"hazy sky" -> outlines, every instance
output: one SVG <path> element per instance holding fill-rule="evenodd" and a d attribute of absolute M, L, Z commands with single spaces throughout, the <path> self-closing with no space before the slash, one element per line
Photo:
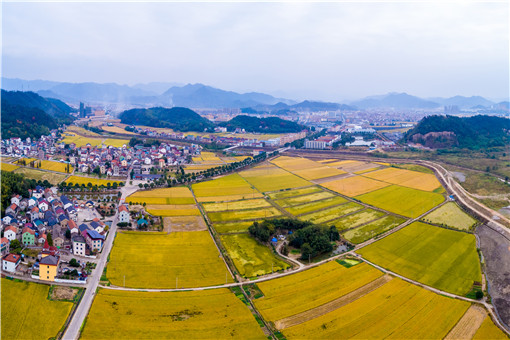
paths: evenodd
<path fill-rule="evenodd" d="M 447 2 L 277 3 L 13 3 L 2 2 L 2 76 L 75 82 L 91 81 L 130 84 L 154 81 L 201 83 L 239 92 L 258 91 L 299 99 L 306 98 L 337 101 L 390 92 L 406 92 L 423 97 L 463 95 L 480 95 L 491 98 L 506 98 L 509 92 L 509 2 L 476 3 Z"/>

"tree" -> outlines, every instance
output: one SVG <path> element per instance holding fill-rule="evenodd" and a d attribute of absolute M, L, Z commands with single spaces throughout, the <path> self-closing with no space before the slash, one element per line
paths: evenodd
<path fill-rule="evenodd" d="M 10 242 L 10 251 L 11 253 L 20 254 L 22 249 L 22 246 L 19 240 L 15 239 Z"/>
<path fill-rule="evenodd" d="M 73 258 L 69 261 L 69 265 L 72 267 L 78 267 L 80 266 L 76 259 L 74 258 Z"/>
<path fill-rule="evenodd" d="M 48 245 L 51 246 L 53 246 L 53 242 L 52 235 L 51 233 L 48 233 L 47 236 Z"/>
<path fill-rule="evenodd" d="M 312 247 L 308 243 L 304 243 L 301 247 L 301 259 L 303 260 L 307 260 L 314 256 Z"/>
<path fill-rule="evenodd" d="M 70 229 L 67 229 L 65 233 L 65 237 L 68 239 L 71 239 L 71 233 Z"/>

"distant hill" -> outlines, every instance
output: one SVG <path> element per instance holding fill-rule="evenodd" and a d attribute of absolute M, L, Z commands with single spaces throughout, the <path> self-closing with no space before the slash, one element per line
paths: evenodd
<path fill-rule="evenodd" d="M 132 86 L 132 88 L 139 89 L 147 92 L 151 92 L 157 95 L 160 95 L 167 91 L 170 88 L 176 86 L 183 86 L 183 84 L 174 82 L 150 82 L 148 83 L 139 83 Z"/>
<path fill-rule="evenodd" d="M 372 108 L 385 108 L 404 109 L 408 108 L 425 109 L 431 109 L 436 108 L 442 106 L 438 103 L 434 102 L 404 93 L 391 93 L 386 95 L 369 97 L 356 101 L 349 103 L 352 105 L 361 108 L 365 109 Z"/>
<path fill-rule="evenodd" d="M 442 105 L 453 105 L 457 106 L 462 109 L 467 109 L 477 107 L 489 107 L 495 104 L 495 103 L 480 96 L 473 96 L 469 97 L 459 96 L 455 96 L 450 98 L 430 98 L 430 100 L 438 103 Z"/>
<path fill-rule="evenodd" d="M 209 128 L 213 128 L 214 124 L 205 118 L 202 117 L 195 112 L 187 108 L 179 107 L 169 108 L 155 107 L 154 108 L 144 109 L 133 109 L 122 112 L 119 117 L 121 119 L 121 123 L 132 125 L 142 125 L 154 127 L 169 128 L 173 129 L 176 131 L 203 131 Z"/>
<path fill-rule="evenodd" d="M 455 147 L 473 149 L 482 149 L 490 147 L 501 147 L 510 144 L 510 120 L 506 118 L 482 115 L 478 115 L 472 117 L 462 118 L 450 116 L 429 116 L 424 118 L 412 129 L 406 133 L 403 140 L 409 142 L 419 143 L 425 146 L 433 148 L 448 148 Z"/>
<path fill-rule="evenodd" d="M 296 123 L 276 117 L 260 118 L 244 115 L 239 115 L 227 122 L 221 123 L 220 126 L 227 127 L 227 131 L 233 131 L 237 128 L 245 129 L 246 132 L 269 133 L 287 133 L 298 132 L 306 128 Z"/>
<path fill-rule="evenodd" d="M 37 108 L 43 111 L 53 117 L 62 120 L 69 121 L 75 120 L 68 114 L 75 111 L 74 109 L 58 99 L 50 98 L 45 98 L 33 92 L 9 91 L 2 90 L 1 93 L 2 101 L 12 106 L 20 106 L 33 108 Z"/>
<path fill-rule="evenodd" d="M 289 107 L 295 110 L 321 111 L 346 110 L 355 110 L 356 108 L 348 105 L 328 102 L 310 101 L 306 100 L 302 102 Z"/>

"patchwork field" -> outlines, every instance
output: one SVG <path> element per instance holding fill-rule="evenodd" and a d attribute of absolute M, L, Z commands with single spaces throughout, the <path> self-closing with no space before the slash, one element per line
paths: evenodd
<path fill-rule="evenodd" d="M 393 185 L 387 187 L 362 195 L 355 197 L 359 200 L 366 203 L 403 216 L 415 218 L 421 215 L 444 201 L 444 197 L 440 194 L 423 191 L 410 188 Z"/>
<path fill-rule="evenodd" d="M 382 188 L 386 187 L 390 184 L 370 179 L 360 176 L 353 176 L 333 181 L 321 183 L 321 185 L 329 189 L 350 197 L 352 197 L 367 193 Z"/>
<path fill-rule="evenodd" d="M 323 166 L 324 167 L 320 167 L 311 169 L 297 170 L 293 171 L 293 173 L 307 180 L 315 180 L 323 178 L 336 176 L 340 175 L 345 174 L 345 172 L 334 168 Z"/>
<path fill-rule="evenodd" d="M 295 157 L 291 157 L 281 156 L 271 162 L 272 163 L 307 180 L 312 180 L 319 179 L 327 177 L 337 176 L 345 173 L 345 172 L 305 158 Z"/>
<path fill-rule="evenodd" d="M 481 270 L 478 255 L 476 249 L 476 241 L 474 235 L 463 233 L 429 225 L 420 222 L 416 222 L 360 250 L 357 252 L 369 260 L 381 266 L 404 276 L 442 290 L 460 295 L 464 295 L 469 292 L 475 282 L 481 282 Z"/>
<path fill-rule="evenodd" d="M 81 339 L 209 339 L 265 339 L 264 334 L 254 317 L 244 303 L 227 289 L 219 289 L 200 291 L 174 292 L 142 292 L 120 291 L 100 289 L 94 300 L 82 334 Z"/>
<path fill-rule="evenodd" d="M 473 339 L 495 339 L 508 340 L 509 338 L 504 332 L 495 325 L 490 316 L 486 316 L 481 325 L 476 332 Z"/>
<path fill-rule="evenodd" d="M 107 268 L 107 276 L 113 285 L 123 286 L 125 277 L 125 287 L 142 288 L 181 288 L 196 287 L 223 284 L 227 278 L 228 283 L 233 281 L 208 231 L 196 231 L 194 232 L 148 233 L 140 232 L 121 232 L 117 234 L 111 254 L 110 261 Z"/>
<path fill-rule="evenodd" d="M 270 165 L 262 165 L 264 166 L 259 166 L 252 169 L 240 172 L 241 177 L 242 176 L 257 189 L 262 192 L 278 191 L 283 189 L 296 188 L 310 186 L 310 182 L 277 167 Z"/>
<path fill-rule="evenodd" d="M 275 256 L 270 248 L 259 243 L 248 234 L 228 234 L 226 235 L 221 235 L 221 241 L 228 253 L 240 275 L 247 277 L 253 277 L 262 275 L 288 268 L 289 266 L 286 262 Z"/>
<path fill-rule="evenodd" d="M 1 288 L 2 292 L 1 299 L 1 333 L 3 339 L 45 339 L 54 338 L 63 326 L 71 310 L 73 302 L 57 301 L 48 300 L 50 286 L 46 285 L 26 282 L 16 282 L 1 278 Z"/>
<path fill-rule="evenodd" d="M 387 215 L 382 218 L 359 227 L 351 230 L 346 231 L 343 235 L 346 239 L 353 243 L 358 244 L 366 241 L 391 229 L 403 223 L 405 219 L 392 215 Z"/>
<path fill-rule="evenodd" d="M 155 216 L 199 216 L 200 212 L 196 205 L 147 205 L 145 208 L 148 213 Z"/>
<path fill-rule="evenodd" d="M 280 199 L 276 201 L 275 201 L 278 205 L 286 207 L 288 206 L 292 206 L 300 204 L 307 203 L 328 198 L 336 197 L 335 196 L 335 195 L 329 192 L 325 191 L 319 191 L 317 192 L 313 192 L 313 193 L 300 196 Z"/>
<path fill-rule="evenodd" d="M 21 168 L 21 167 L 13 171 L 16 173 L 23 174 L 26 178 L 44 181 L 45 180 L 54 185 L 55 185 L 63 181 L 68 175 L 49 172 L 34 169 L 28 168 Z"/>
<path fill-rule="evenodd" d="M 192 194 L 188 187 L 173 187 L 171 188 L 160 188 L 147 191 L 138 191 L 126 198 L 126 202 L 137 202 L 140 204 L 146 203 L 147 204 L 189 204 L 194 204 L 195 202 Z"/>
<path fill-rule="evenodd" d="M 282 215 L 281 214 L 280 211 L 273 207 L 269 207 L 267 208 L 263 208 L 247 210 L 232 211 L 216 212 L 212 212 L 207 214 L 212 222 L 235 221 L 251 220 L 255 219 L 270 218 Z"/>
<path fill-rule="evenodd" d="M 346 230 L 344 229 L 354 228 L 365 223 L 378 219 L 385 215 L 385 213 L 376 210 L 370 209 L 366 209 L 361 211 L 345 217 L 338 220 L 333 223 L 339 231 Z"/>
<path fill-rule="evenodd" d="M 264 297 L 254 300 L 255 305 L 265 319 L 273 322 L 305 311 L 322 305 L 330 301 L 334 300 L 367 284 L 384 274 L 380 271 L 364 263 L 348 268 L 341 265 L 335 261 L 331 261 L 321 265 L 302 272 L 276 279 L 258 283 L 257 285 L 263 293 Z"/>
<path fill-rule="evenodd" d="M 424 220 L 439 224 L 444 224 L 450 227 L 455 228 L 462 230 L 469 230 L 476 222 L 476 220 L 464 212 L 455 202 L 449 202 L 424 217 Z"/>
<path fill-rule="evenodd" d="M 247 222 L 241 222 L 219 223 L 215 223 L 213 226 L 215 230 L 219 233 L 232 233 L 243 232 L 247 232 L 249 227 L 253 224 L 253 221 L 249 221 Z"/>
<path fill-rule="evenodd" d="M 228 202 L 214 203 L 206 203 L 202 204 L 206 212 L 228 211 L 235 210 L 239 210 L 261 208 L 266 208 L 272 205 L 264 199 L 255 199 L 253 200 L 245 200 Z"/>
<path fill-rule="evenodd" d="M 95 178 L 87 177 L 75 176 L 73 175 L 68 178 L 65 182 L 68 186 L 71 182 L 74 186 L 74 184 L 87 185 L 89 182 L 93 185 L 104 186 L 106 187 L 109 182 L 111 186 L 115 181 L 118 185 L 124 181 L 118 180 L 110 180 Z"/>
<path fill-rule="evenodd" d="M 269 197 L 274 200 L 278 200 L 291 197 L 308 194 L 319 192 L 323 192 L 324 191 L 320 188 L 316 186 L 311 186 L 309 187 L 291 190 L 287 190 L 268 194 Z"/>
<path fill-rule="evenodd" d="M 13 164 L 7 163 L 3 163 L 2 161 L 1 165 L 1 169 L 2 171 L 6 171 L 11 172 L 19 168 L 19 166 Z"/>
<path fill-rule="evenodd" d="M 292 327 L 284 329 L 283 333 L 287 339 L 298 339 L 307 338 L 322 339 L 355 338 L 365 339 L 380 338 L 417 339 L 421 338 L 436 339 L 443 338 L 458 321 L 469 307 L 470 303 L 444 297 L 398 279 L 393 279 L 381 287 L 359 298 L 348 304 L 321 316 Z"/>
<path fill-rule="evenodd" d="M 311 203 L 303 204 L 295 206 L 285 208 L 285 210 L 292 214 L 296 216 L 298 215 L 305 214 L 313 212 L 330 207 L 335 206 L 346 203 L 348 201 L 342 197 L 337 196 L 330 198 L 326 199 L 317 201 L 312 201 Z"/>
<path fill-rule="evenodd" d="M 306 215 L 302 215 L 298 218 L 301 220 L 308 221 L 318 224 L 324 223 L 330 221 L 335 220 L 347 214 L 363 209 L 363 206 L 354 202 L 350 202 L 345 204 L 338 206 L 322 210 Z"/>
<path fill-rule="evenodd" d="M 432 191 L 440 187 L 441 185 L 437 178 L 433 174 L 389 167 L 384 169 L 371 172 L 364 175 L 365 176 L 374 179 L 390 183 L 412 188 L 427 191 Z"/>
<path fill-rule="evenodd" d="M 242 196 L 241 198 L 251 198 L 256 193 L 258 193 L 254 188 L 237 173 L 225 176 L 212 180 L 206 181 L 192 185 L 192 189 L 197 198 L 208 197 L 215 197 L 214 200 L 209 199 L 203 201 L 224 201 L 232 199 L 238 199 L 237 197 Z M 236 198 L 230 198 L 233 194 Z"/>

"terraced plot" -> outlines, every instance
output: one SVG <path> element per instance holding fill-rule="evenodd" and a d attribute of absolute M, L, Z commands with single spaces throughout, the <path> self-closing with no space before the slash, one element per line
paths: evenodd
<path fill-rule="evenodd" d="M 226 201 L 226 200 L 239 199 L 237 197 L 241 196 L 241 198 L 249 198 L 257 192 L 247 181 L 242 178 L 239 174 L 235 173 L 209 181 L 193 184 L 192 189 L 196 196 L 201 198 L 204 197 L 215 197 L 214 201 Z M 217 199 L 219 195 L 223 197 L 221 199 Z M 228 197 L 230 196 L 235 196 L 236 198 Z M 213 201 L 209 199 L 208 201 Z"/>
<path fill-rule="evenodd" d="M 481 282 L 481 272 L 479 260 L 476 248 L 476 241 L 474 235 L 450 230 L 416 222 L 358 251 L 362 255 L 367 259 L 381 266 L 404 276 L 442 290 L 460 295 L 464 295 L 469 292 L 475 282 Z"/>
<path fill-rule="evenodd" d="M 343 235 L 346 239 L 355 244 L 358 244 L 366 241 L 391 229 L 403 223 L 405 219 L 392 215 L 388 215 L 382 218 L 354 229 L 346 231 Z"/>
<path fill-rule="evenodd" d="M 221 235 L 221 241 L 228 253 L 240 275 L 247 277 L 253 277 L 262 275 L 288 268 L 289 265 L 278 257 L 274 255 L 271 249 L 261 244 L 247 234 L 228 234 L 226 235 Z"/>
<path fill-rule="evenodd" d="M 274 200 L 278 200 L 291 197 L 303 195 L 320 192 L 324 191 L 320 188 L 316 186 L 311 186 L 309 187 L 291 190 L 287 190 L 268 194 L 269 197 Z"/>
<path fill-rule="evenodd" d="M 326 209 L 309 214 L 299 216 L 299 220 L 310 221 L 316 224 L 321 224 L 330 221 L 335 220 L 347 214 L 363 209 L 363 206 L 354 202 L 350 202 L 345 204 Z"/>
<path fill-rule="evenodd" d="M 242 176 L 250 183 L 254 186 L 261 192 L 279 191 L 284 189 L 295 188 L 310 186 L 310 182 L 279 168 L 272 166 L 260 166 L 249 170 L 243 171 L 239 174 Z"/>
<path fill-rule="evenodd" d="M 444 224 L 450 227 L 455 228 L 462 230 L 469 230 L 477 221 L 464 212 L 455 202 L 449 202 L 424 217 L 424 220 L 439 224 Z"/>
<path fill-rule="evenodd" d="M 192 232 L 151 233 L 143 232 L 121 232 L 117 234 L 107 269 L 107 276 L 113 285 L 123 286 L 125 276 L 125 286 L 136 288 L 183 288 L 216 285 L 233 281 L 208 231 L 196 231 Z"/>
<path fill-rule="evenodd" d="M 202 204 L 206 212 L 228 211 L 237 210 L 251 209 L 260 208 L 266 208 L 272 205 L 264 199 L 255 199 L 253 200 L 244 200 L 227 202 L 213 203 L 206 203 Z"/>
<path fill-rule="evenodd" d="M 334 197 L 309 203 L 285 208 L 285 210 L 292 214 L 296 216 L 298 215 L 310 213 L 316 211 L 330 207 L 335 206 L 346 203 L 348 201 L 342 197 L 338 196 Z"/>
<path fill-rule="evenodd" d="M 321 185 L 329 189 L 350 197 L 352 197 L 370 192 L 387 186 L 390 184 L 370 179 L 360 176 L 352 176 L 349 177 L 333 181 L 321 183 Z"/>
<path fill-rule="evenodd" d="M 185 187 L 173 187 L 171 188 L 160 188 L 147 191 L 138 191 L 126 198 L 126 202 L 131 202 L 141 204 L 145 203 L 149 205 L 166 205 L 175 204 L 173 205 L 187 204 L 187 205 L 195 203 L 193 196 L 189 188 Z"/>
<path fill-rule="evenodd" d="M 444 201 L 444 197 L 439 194 L 393 185 L 387 187 L 362 195 L 355 197 L 361 201 L 388 211 L 408 217 L 416 218 Z"/>
<path fill-rule="evenodd" d="M 254 317 L 242 301 L 227 289 L 219 289 L 200 291 L 174 292 L 137 292 L 100 289 L 94 300 L 81 337 L 86 340 L 91 339 L 225 339 L 265 339 L 264 334 Z"/>
<path fill-rule="evenodd" d="M 111 185 L 114 183 L 120 184 L 124 181 L 118 180 L 110 180 L 94 178 L 77 176 L 72 175 L 64 182 L 69 185 L 69 183 L 83 185 L 81 184 L 88 185 L 89 182 L 93 185 L 97 185 L 100 186 L 102 185 L 106 187 L 108 183 Z"/>
<path fill-rule="evenodd" d="M 63 326 L 71 310 L 73 302 L 57 301 L 48 300 L 50 286 L 41 284 L 25 282 L 16 282 L 2 278 L 1 283 L 2 294 L 1 299 L 1 333 L 3 339 L 45 339 L 54 338 Z"/>
<path fill-rule="evenodd" d="M 366 209 L 351 215 L 349 215 L 338 220 L 333 222 L 333 223 L 339 231 L 346 230 L 344 229 L 354 228 L 365 223 L 378 219 L 385 215 L 385 213 L 376 210 L 370 209 Z"/>
<path fill-rule="evenodd" d="M 312 202 L 323 199 L 335 197 L 335 195 L 329 192 L 325 191 L 320 191 L 309 194 L 295 197 L 293 197 L 280 199 L 276 201 L 275 201 L 278 205 L 286 207 L 306 203 Z"/>
<path fill-rule="evenodd" d="M 235 221 L 252 220 L 257 219 L 270 218 L 275 217 L 281 215 L 280 211 L 273 207 L 269 207 L 267 208 L 263 208 L 247 210 L 234 211 L 214 212 L 208 213 L 209 218 L 212 222 Z"/>
<path fill-rule="evenodd" d="M 469 307 L 469 303 L 444 297 L 398 279 L 393 279 L 381 287 L 338 309 L 301 324 L 283 330 L 283 334 L 289 339 L 315 338 L 319 339 L 356 338 L 364 339 L 381 338 L 417 339 L 422 338 L 437 339 L 445 337 Z"/>
<path fill-rule="evenodd" d="M 325 304 L 359 288 L 382 276 L 382 272 L 364 263 L 348 268 L 341 265 L 335 261 L 331 261 L 316 267 L 312 268 L 302 272 L 280 278 L 258 283 L 257 285 L 263 293 L 265 297 L 254 300 L 255 305 L 265 319 L 274 322 Z"/>
<path fill-rule="evenodd" d="M 145 210 L 150 214 L 156 216 L 199 216 L 200 212 L 196 205 L 146 205 Z"/>
<path fill-rule="evenodd" d="M 440 187 L 441 185 L 437 178 L 432 174 L 390 167 L 365 174 L 364 176 L 374 179 L 390 183 L 412 188 L 427 191 L 432 191 Z"/>

